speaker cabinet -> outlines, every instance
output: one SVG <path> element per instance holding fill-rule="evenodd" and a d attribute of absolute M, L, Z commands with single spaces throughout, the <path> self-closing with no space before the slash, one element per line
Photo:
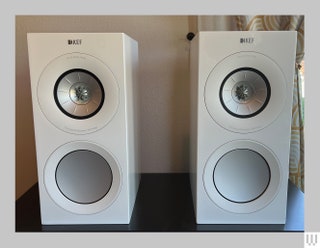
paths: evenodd
<path fill-rule="evenodd" d="M 292 101 L 296 44 L 296 31 L 261 31 L 257 32 L 247 31 L 233 31 L 231 32 L 201 32 L 192 40 L 191 49 L 191 169 L 190 178 L 197 224 L 284 224 L 286 219 L 287 189 L 288 183 Z"/>
<path fill-rule="evenodd" d="M 40 198 L 41 220 L 43 225 L 60 224 L 129 224 L 140 180 L 139 167 L 139 149 L 137 91 L 138 43 L 123 33 L 28 33 L 28 47 L 36 146 L 38 178 Z"/>

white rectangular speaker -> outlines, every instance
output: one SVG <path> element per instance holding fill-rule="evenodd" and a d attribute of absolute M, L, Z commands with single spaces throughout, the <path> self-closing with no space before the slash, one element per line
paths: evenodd
<path fill-rule="evenodd" d="M 41 221 L 43 225 L 62 224 L 129 224 L 132 213 L 140 180 L 139 163 L 139 136 L 137 83 L 138 63 L 138 45 L 136 41 L 122 33 L 28 33 L 27 37 L 35 134 L 41 217 Z"/>
<path fill-rule="evenodd" d="M 287 190 L 288 184 L 292 99 L 296 48 L 296 31 L 222 31 L 220 32 L 201 32 L 192 39 L 191 50 L 191 169 L 190 178 L 197 224 L 284 224 L 286 219 Z"/>

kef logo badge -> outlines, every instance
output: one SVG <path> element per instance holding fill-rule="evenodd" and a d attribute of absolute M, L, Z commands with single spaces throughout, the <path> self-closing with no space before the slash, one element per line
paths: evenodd
<path fill-rule="evenodd" d="M 68 45 L 81 45 L 82 41 L 81 39 L 68 39 Z"/>
<path fill-rule="evenodd" d="M 249 37 L 245 38 L 240 38 L 240 43 L 243 44 L 250 44 L 254 42 L 254 38 L 252 37 Z"/>

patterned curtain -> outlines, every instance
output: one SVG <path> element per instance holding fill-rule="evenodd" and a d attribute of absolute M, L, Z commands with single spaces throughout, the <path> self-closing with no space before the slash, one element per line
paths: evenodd
<path fill-rule="evenodd" d="M 290 162 L 289 177 L 291 181 L 303 191 L 304 191 L 304 132 L 303 107 L 301 94 L 302 90 L 301 82 L 300 65 L 303 60 L 304 54 L 304 16 L 299 15 L 295 16 L 286 16 L 282 15 L 272 16 L 260 16 L 198 16 L 198 31 L 205 31 L 223 30 L 264 31 L 289 30 L 297 30 L 296 70 L 294 84 L 294 91 L 292 111 L 291 141 L 290 152 Z"/>

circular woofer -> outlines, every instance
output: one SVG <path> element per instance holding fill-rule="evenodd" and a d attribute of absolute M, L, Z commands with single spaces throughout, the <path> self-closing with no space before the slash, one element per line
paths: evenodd
<path fill-rule="evenodd" d="M 221 85 L 220 92 L 220 100 L 223 107 L 228 113 L 236 117 L 241 118 L 247 118 L 252 117 L 260 113 L 265 108 L 269 101 L 271 92 L 269 82 L 265 75 L 259 71 L 253 68 L 246 67 L 237 69 L 228 74 L 224 79 Z"/>
<path fill-rule="evenodd" d="M 89 204 L 94 203 L 102 199 L 109 191 L 111 187 L 113 179 L 112 171 L 107 161 L 100 155 L 92 151 L 86 150 L 78 150 L 69 153 L 61 159 L 56 169 L 56 183 L 61 193 L 67 198 L 75 203 L 84 204 Z"/>
<path fill-rule="evenodd" d="M 62 112 L 68 116 L 77 119 L 85 119 L 91 117 L 97 113 L 101 108 L 103 104 L 104 100 L 104 91 L 101 83 L 99 79 L 92 73 L 86 70 L 82 69 L 72 69 L 62 74 L 58 79 L 55 85 L 54 90 L 54 97 L 57 105 Z"/>
<path fill-rule="evenodd" d="M 268 164 L 264 158 L 257 152 L 247 149 L 237 149 L 224 154 L 216 164 L 213 174 L 213 181 L 216 188 L 220 195 L 229 201 L 237 203 L 245 203 L 253 201 L 258 198 L 264 193 L 268 186 L 270 181 L 270 169 Z"/>

